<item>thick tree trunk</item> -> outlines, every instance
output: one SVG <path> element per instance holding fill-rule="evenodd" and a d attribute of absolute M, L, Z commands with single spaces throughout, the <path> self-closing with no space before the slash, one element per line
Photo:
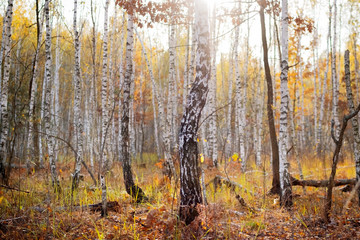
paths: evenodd
<path fill-rule="evenodd" d="M 13 0 L 8 0 L 8 4 L 7 8 L 4 22 L 5 30 L 2 36 L 2 47 L 4 50 L 4 70 L 2 81 L 2 90 L 0 99 L 1 113 L 1 121 L 2 121 L 1 125 L 0 146 L 0 175 L 2 182 L 6 181 L 9 176 L 6 176 L 5 168 L 7 157 L 8 133 L 9 129 L 8 108 L 8 94 L 9 88 L 10 68 L 11 46 L 11 30 L 13 11 Z"/>
<path fill-rule="evenodd" d="M 131 161 L 129 149 L 129 117 L 130 109 L 129 107 L 131 95 L 130 94 L 131 83 L 133 71 L 133 58 L 134 40 L 133 33 L 134 29 L 133 20 L 133 16 L 128 13 L 127 39 L 126 48 L 126 67 L 123 86 L 123 100 L 122 105 L 121 128 L 121 153 L 120 155 L 123 167 L 123 173 L 126 191 L 130 195 L 136 200 L 134 201 L 141 202 L 147 200 L 144 191 L 134 183 L 131 166 Z"/>
<path fill-rule="evenodd" d="M 273 90 L 272 79 L 269 66 L 268 59 L 268 49 L 267 45 L 265 25 L 264 12 L 264 5 L 260 4 L 260 16 L 262 35 L 263 55 L 265 72 L 267 85 L 267 109 L 268 121 L 270 136 L 272 152 L 272 169 L 273 173 L 272 186 L 271 193 L 280 194 L 280 185 L 279 164 L 279 148 L 278 146 L 276 132 L 274 120 L 273 105 Z"/>
<path fill-rule="evenodd" d="M 360 143 L 359 128 L 358 119 L 359 118 L 355 117 L 351 120 L 354 139 L 354 151 L 356 171 L 356 178 L 358 182 L 360 179 Z M 349 49 L 345 53 L 345 78 L 347 97 L 349 112 L 354 112 L 355 110 L 354 102 L 351 84 L 350 65 Z M 358 195 L 358 203 L 360 207 L 360 189 L 357 189 Z"/>
<path fill-rule="evenodd" d="M 280 118 L 279 147 L 280 182 L 281 192 L 280 199 L 281 197 L 281 205 L 289 209 L 292 205 L 292 192 L 289 171 L 289 163 L 287 157 L 288 123 L 289 96 L 288 85 L 288 20 L 288 6 L 287 0 L 282 0 L 282 12 L 281 17 L 282 21 L 281 28 L 282 33 L 281 36 L 282 58 L 281 65 L 281 95 Z"/>
<path fill-rule="evenodd" d="M 180 219 L 184 221 L 187 225 L 192 222 L 198 214 L 196 209 L 196 205 L 203 202 L 200 184 L 200 174 L 201 172 L 198 161 L 197 134 L 201 113 L 205 104 L 208 91 L 208 84 L 210 77 L 210 58 L 209 37 L 208 14 L 205 1 L 203 0 L 195 0 L 195 16 L 196 36 L 198 45 L 196 52 L 196 77 L 188 96 L 185 110 L 181 122 L 179 140 L 180 168 L 180 194 L 181 198 L 180 205 Z"/>

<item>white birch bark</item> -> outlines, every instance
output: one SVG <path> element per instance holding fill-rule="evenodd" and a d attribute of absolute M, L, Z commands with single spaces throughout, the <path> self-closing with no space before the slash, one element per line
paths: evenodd
<path fill-rule="evenodd" d="M 141 188 L 135 185 L 133 178 L 131 166 L 131 160 L 129 150 L 129 134 L 130 100 L 131 96 L 130 91 L 133 72 L 133 58 L 134 42 L 134 38 L 133 34 L 134 28 L 133 16 L 128 13 L 127 39 L 126 46 L 126 68 L 124 77 L 123 96 L 122 106 L 121 125 L 121 143 L 120 141 L 121 149 L 121 154 L 119 155 L 121 159 L 123 168 L 123 176 L 126 190 L 128 194 L 135 198 L 137 202 L 145 201 L 147 198 Z"/>
<path fill-rule="evenodd" d="M 191 49 L 190 61 L 188 75 L 188 90 L 190 89 L 192 84 L 194 80 L 195 61 L 196 55 L 196 49 L 197 41 L 195 35 L 195 26 L 196 25 L 192 24 L 191 35 L 192 40 Z"/>
<path fill-rule="evenodd" d="M 234 47 L 235 63 L 235 71 L 236 93 L 236 116 L 237 126 L 239 145 L 239 156 L 241 160 L 242 171 L 243 170 L 244 172 L 246 163 L 245 158 L 245 154 L 244 133 L 244 126 L 245 126 L 244 122 L 243 99 L 244 95 L 243 97 L 244 92 L 243 87 L 244 85 L 241 80 L 239 65 L 238 52 L 239 34 L 240 28 L 241 27 L 237 26 L 235 32 L 235 43 Z"/>
<path fill-rule="evenodd" d="M 33 138 L 34 120 L 35 122 L 34 113 L 35 100 L 37 89 L 37 79 L 39 72 L 38 66 L 40 51 L 42 35 L 42 30 L 43 20 L 44 14 L 42 14 L 42 19 L 39 23 L 39 29 L 36 49 L 34 59 L 32 76 L 30 89 L 29 104 L 29 110 L 28 117 L 29 121 L 28 134 L 27 149 L 27 153 L 26 164 L 28 172 L 29 172 L 30 168 L 30 160 L 34 157 L 34 153 L 32 149 L 36 148 L 31 146 L 34 143 Z M 42 162 L 40 162 L 40 168 L 44 167 L 43 166 Z"/>
<path fill-rule="evenodd" d="M 130 137 L 130 152 L 132 157 L 135 158 L 136 156 L 136 138 L 135 125 L 134 106 L 134 101 L 135 81 L 135 65 L 134 56 L 132 59 L 132 73 L 131 77 L 130 94 L 130 106 L 129 104 L 130 110 L 130 121 L 129 125 Z M 136 45 L 134 42 L 134 46 L 136 46 Z M 134 41 L 135 42 L 135 38 Z"/>
<path fill-rule="evenodd" d="M 358 182 L 360 179 L 360 142 L 359 127 L 358 118 L 354 116 L 351 120 L 354 139 L 354 151 L 356 171 L 356 178 Z M 355 108 L 353 96 L 351 83 L 350 66 L 350 56 L 349 50 L 346 50 L 344 58 L 345 64 L 345 78 L 347 97 L 349 112 L 351 113 L 355 111 Z M 358 204 L 360 207 L 360 190 L 358 189 L 357 188 L 358 198 Z"/>
<path fill-rule="evenodd" d="M 209 144 L 210 142 L 209 153 L 211 158 L 214 166 L 218 168 L 218 156 L 217 133 L 217 127 L 216 123 L 217 115 L 215 112 L 216 108 L 216 91 L 217 87 L 216 62 L 216 53 L 217 49 L 216 42 L 215 37 L 216 39 L 216 1 L 213 6 L 213 13 L 211 26 L 212 30 L 211 54 L 212 58 L 211 67 L 211 77 L 209 83 L 209 93 L 208 97 L 209 101 L 208 107 L 210 116 L 209 121 Z"/>
<path fill-rule="evenodd" d="M 59 95 L 59 89 L 60 85 L 59 78 L 59 74 L 60 68 L 62 64 L 60 61 L 60 45 L 59 41 L 60 37 L 60 26 L 58 26 L 57 29 L 56 45 L 55 54 L 55 60 L 54 81 L 54 89 L 53 87 L 54 95 L 54 122 L 55 126 L 60 126 L 60 114 Z M 59 132 L 57 127 L 56 127 L 52 130 L 54 130 L 54 135 L 57 136 Z M 55 159 L 57 162 L 58 158 L 58 151 L 55 151 Z M 55 139 L 55 149 L 59 149 L 57 148 L 59 142 Z"/>
<path fill-rule="evenodd" d="M 5 38 L 6 40 L 5 36 L 4 38 L 6 29 L 7 26 L 6 21 L 8 18 L 6 16 L 7 11 L 5 14 L 5 17 L 3 17 L 3 24 L 2 35 L 2 39 L 0 47 L 0 66 L 2 66 L 3 65 L 4 53 L 5 48 L 4 43 L 5 45 Z M 3 78 L 2 73 L 3 75 L 2 68 L 0 67 L 0 95 L 1 97 L 2 89 L 2 82 Z M 0 113 L 1 111 L 1 103 L 0 105 Z"/>
<path fill-rule="evenodd" d="M 262 141 L 261 137 L 262 133 L 263 123 L 262 125 L 263 113 L 263 109 L 264 111 L 263 104 L 265 102 L 262 102 L 264 95 L 261 89 L 261 84 L 260 86 L 261 81 L 261 77 L 260 76 L 258 77 L 256 95 L 255 99 L 256 109 L 255 115 L 256 119 L 256 123 L 254 127 L 255 148 L 255 162 L 257 166 L 260 166 L 261 164 Z"/>
<path fill-rule="evenodd" d="M 114 78 L 115 72 L 113 66 L 113 55 L 115 43 L 115 36 L 117 21 L 116 22 L 117 16 L 117 6 L 115 3 L 114 10 L 114 15 L 112 25 L 111 39 L 109 53 L 109 78 L 111 82 L 110 81 L 109 88 L 109 93 L 111 97 L 109 103 L 108 107 L 109 107 L 108 111 L 111 113 L 113 108 L 117 105 L 115 105 L 116 94 L 115 87 L 116 85 L 115 80 L 115 76 Z M 117 151 L 118 147 L 118 139 L 116 136 L 116 127 L 114 127 L 119 125 L 115 122 L 115 117 L 111 117 L 111 135 L 110 132 L 108 134 L 111 140 L 108 142 L 111 142 L 111 151 L 113 156 L 116 151 Z M 113 157 L 109 158 L 113 160 Z"/>
<path fill-rule="evenodd" d="M 209 34 L 208 17 L 206 3 L 202 0 L 197 0 L 195 4 L 196 13 L 195 24 L 197 28 L 196 35 L 198 42 L 196 62 L 196 77 L 192 87 L 187 98 L 187 104 L 181 123 L 181 128 L 179 138 L 180 172 L 180 193 L 181 199 L 179 217 L 187 224 L 191 223 L 198 214 L 196 207 L 197 204 L 204 203 L 202 196 L 199 178 L 200 178 L 200 169 L 198 161 L 198 151 L 196 138 L 197 138 L 198 125 L 201 117 L 201 113 L 206 101 L 208 90 L 208 82 L 211 76 L 210 69 L 211 65 L 210 61 Z"/>
<path fill-rule="evenodd" d="M 324 116 L 325 108 L 325 95 L 327 88 L 327 81 L 329 68 L 330 50 L 331 29 L 331 19 L 330 14 L 329 16 L 328 34 L 327 39 L 327 46 L 326 57 L 327 55 L 326 62 L 326 69 L 324 73 L 324 76 L 321 87 L 320 92 L 321 97 L 320 98 L 320 108 L 318 125 L 317 132 L 317 137 L 318 137 L 316 141 L 317 150 L 317 154 L 319 157 L 321 153 L 322 155 L 323 147 L 322 143 L 323 139 L 322 133 L 323 133 L 322 125 Z M 331 13 L 331 6 L 329 6 L 329 14 Z"/>
<path fill-rule="evenodd" d="M 168 157 L 171 158 L 171 154 L 172 150 L 171 148 L 172 142 L 174 138 L 173 133 L 173 118 L 174 114 L 173 113 L 175 105 L 174 97 L 175 93 L 176 75 L 175 63 L 176 57 L 176 51 L 175 47 L 176 43 L 175 36 L 175 25 L 171 23 L 169 31 L 169 71 L 168 92 L 167 113 L 166 122 L 166 126 L 165 147 L 166 155 L 168 154 Z"/>
<path fill-rule="evenodd" d="M 186 97 L 188 92 L 189 78 L 190 77 L 189 70 L 189 63 L 190 45 L 189 47 L 190 41 L 190 27 L 187 28 L 186 50 L 185 56 L 184 71 L 183 91 L 183 98 L 182 103 L 183 107 L 183 111 L 185 110 L 186 102 Z M 188 10 L 188 15 L 190 18 L 190 7 Z"/>
<path fill-rule="evenodd" d="M 313 95 L 314 95 L 313 99 L 314 105 L 314 110 L 313 108 L 314 114 L 314 131 L 315 145 L 316 147 L 316 142 L 318 138 L 318 133 L 317 129 L 318 123 L 318 90 L 317 77 L 319 77 L 319 81 L 321 76 L 317 76 L 318 62 L 317 54 L 318 42 L 318 38 L 317 29 L 314 29 L 314 36 L 313 40 L 314 44 L 313 49 L 313 74 L 314 80 L 313 78 L 314 91 Z M 314 10 L 315 12 L 316 14 L 316 10 Z"/>
<path fill-rule="evenodd" d="M 73 20 L 74 42 L 74 49 L 75 53 L 74 66 L 74 89 L 75 92 L 74 97 L 74 120 L 75 130 L 76 150 L 76 154 L 75 169 L 73 174 L 73 178 L 72 189 L 77 188 L 79 181 L 79 176 L 81 169 L 81 164 L 83 160 L 83 124 L 81 112 L 81 93 L 80 58 L 80 44 L 79 33 L 77 27 L 77 0 L 74 0 L 74 16 Z"/>
<path fill-rule="evenodd" d="M 331 62 L 332 72 L 331 70 L 332 78 L 332 87 L 333 91 L 332 92 L 333 96 L 332 103 L 332 110 L 333 118 L 335 122 L 335 136 L 338 137 L 340 132 L 340 126 L 338 105 L 339 97 L 339 80 L 337 76 L 336 61 L 336 53 L 337 33 L 337 0 L 334 0 L 333 5 L 334 9 L 333 14 L 333 36 L 332 49 Z"/>
<path fill-rule="evenodd" d="M 282 0 L 281 17 L 281 46 L 282 50 L 281 71 L 281 95 L 280 118 L 279 148 L 280 157 L 279 161 L 280 165 L 280 176 L 281 198 L 281 202 L 282 206 L 289 208 L 292 206 L 292 192 L 289 171 L 289 163 L 287 157 L 287 147 L 288 118 L 289 102 L 288 79 L 288 4 L 287 0 Z"/>
<path fill-rule="evenodd" d="M 110 134 L 106 132 L 110 130 L 108 130 L 108 106 L 107 102 L 108 78 L 108 16 L 109 0 L 106 0 L 105 5 L 104 23 L 103 44 L 103 50 L 102 63 L 103 61 L 102 70 L 101 93 L 101 110 L 102 108 L 101 115 L 101 142 L 100 146 L 101 156 L 101 173 L 106 172 L 108 165 L 108 153 L 106 137 Z"/>
<path fill-rule="evenodd" d="M 94 14 L 93 1 L 91 0 L 91 8 L 92 30 L 92 41 L 91 39 L 92 45 L 92 60 L 90 85 L 89 94 L 89 107 L 90 107 L 88 116 L 90 131 L 89 140 L 88 138 L 89 143 L 90 159 L 90 164 L 92 172 L 94 172 L 94 155 L 96 159 L 97 154 L 98 144 L 97 136 L 96 132 L 98 128 L 96 119 L 96 107 L 97 109 L 96 102 L 96 28 Z"/>
<path fill-rule="evenodd" d="M 46 60 L 45 65 L 45 71 L 46 87 L 45 94 L 44 117 L 46 138 L 48 149 L 48 154 L 52 183 L 55 188 L 60 189 L 60 187 L 56 169 L 56 166 L 54 156 L 54 137 L 51 136 L 53 132 L 52 130 L 51 115 L 50 117 L 51 111 L 51 103 L 52 95 L 51 97 L 52 79 L 52 75 L 51 71 L 52 67 L 51 46 L 51 32 L 49 10 L 49 0 L 45 0 L 45 5 L 44 9 L 45 13 L 46 27 L 45 51 Z"/>
<path fill-rule="evenodd" d="M 232 139 L 232 129 L 231 125 L 232 107 L 232 103 L 233 81 L 233 60 L 232 55 L 229 60 L 230 61 L 229 66 L 228 88 L 228 104 L 226 123 L 227 128 L 226 126 L 227 131 L 226 135 L 225 158 L 225 159 L 229 158 L 232 151 L 232 144 L 233 146 Z M 230 53 L 233 53 L 233 49 L 236 43 L 236 37 L 235 40 L 234 44 L 230 48 Z"/>
<path fill-rule="evenodd" d="M 5 31 L 3 31 L 2 46 L 4 50 L 4 69 L 2 81 L 2 90 L 0 99 L 1 113 L 1 118 L 2 124 L 1 124 L 0 147 L 0 169 L 1 179 L 5 180 L 6 177 L 5 168 L 7 157 L 8 132 L 9 128 L 8 109 L 7 104 L 8 106 L 8 95 L 9 87 L 10 69 L 11 47 L 11 29 L 13 13 L 13 0 L 8 0 L 8 4 L 4 21 Z"/>
<path fill-rule="evenodd" d="M 169 31 L 169 73 L 168 94 L 168 98 L 167 107 L 165 131 L 164 135 L 163 140 L 165 147 L 164 151 L 165 163 L 165 175 L 171 178 L 174 174 L 173 162 L 171 152 L 171 142 L 173 138 L 172 124 L 174 101 L 173 95 L 175 90 L 174 91 L 175 79 L 175 60 L 176 56 L 175 45 L 176 44 L 175 37 L 175 25 L 171 23 Z"/>
<path fill-rule="evenodd" d="M 121 36 L 120 52 L 119 73 L 119 91 L 121 94 L 122 87 L 123 89 L 124 77 L 123 58 L 123 54 L 125 45 L 124 43 L 125 37 L 125 30 L 123 29 Z M 119 154 L 121 154 L 121 145 L 122 141 L 121 136 L 123 136 L 119 133 L 121 133 L 121 126 L 122 124 L 120 120 L 120 117 L 122 113 L 122 111 L 121 98 L 119 94 L 119 100 L 118 102 L 119 106 L 119 110 L 118 114 L 119 118 L 118 126 L 119 130 L 118 140 L 119 146 Z M 125 22 L 125 13 L 123 16 L 123 22 Z"/>

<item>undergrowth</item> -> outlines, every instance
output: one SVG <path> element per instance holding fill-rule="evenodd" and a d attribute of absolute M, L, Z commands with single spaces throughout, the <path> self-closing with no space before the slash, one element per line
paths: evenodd
<path fill-rule="evenodd" d="M 134 177 L 138 185 L 142 187 L 149 198 L 149 202 L 138 204 L 125 192 L 121 164 L 116 162 L 106 176 L 108 201 L 118 201 L 118 207 L 110 211 L 108 218 L 101 218 L 100 213 L 77 207 L 100 203 L 102 190 L 92 185 L 91 179 L 83 169 L 84 180 L 71 195 L 71 163 L 67 162 L 58 163 L 62 192 L 53 192 L 48 170 L 33 171 L 29 176 L 23 168 L 13 170 L 10 186 L 27 192 L 0 188 L 0 239 L 7 239 L 170 239 L 298 239 L 321 238 L 355 239 L 360 237 L 357 230 L 360 225 L 360 213 L 357 200 L 353 200 L 348 209 L 343 210 L 343 206 L 350 193 L 342 193 L 336 188 L 333 199 L 332 220 L 331 224 L 325 224 L 322 219 L 325 189 L 308 187 L 305 194 L 300 186 L 293 186 L 294 207 L 292 211 L 286 211 L 280 207 L 278 197 L 267 193 L 271 187 L 271 167 L 268 156 L 261 166 L 257 166 L 250 160 L 245 173 L 241 173 L 241 164 L 238 159 L 231 158 L 221 163 L 218 169 L 210 167 L 210 161 L 205 159 L 201 166 L 205 171 L 206 197 L 209 204 L 197 206 L 200 214 L 188 227 L 178 219 L 179 197 L 179 183 L 163 178 L 161 165 L 153 154 L 144 154 L 141 160 L 139 155 L 133 162 Z M 323 159 L 317 159 L 312 156 L 302 156 L 301 162 L 305 179 L 324 179 L 330 174 L 330 162 L 324 163 Z M 345 157 L 338 167 L 337 178 L 355 178 L 354 163 Z M 224 184 L 216 187 L 211 182 L 217 174 L 239 184 L 243 187 L 231 189 Z M 252 212 L 241 206 L 234 195 L 239 194 L 255 212 Z M 299 179 L 296 161 L 291 159 L 291 175 Z"/>

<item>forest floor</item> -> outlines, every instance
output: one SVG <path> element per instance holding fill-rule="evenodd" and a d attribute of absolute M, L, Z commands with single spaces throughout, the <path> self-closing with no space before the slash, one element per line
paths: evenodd
<path fill-rule="evenodd" d="M 200 215 L 187 227 L 177 217 L 179 202 L 179 185 L 162 178 L 162 165 L 151 155 L 147 155 L 145 162 L 133 163 L 135 180 L 143 189 L 149 198 L 149 202 L 138 204 L 134 202 L 124 189 L 121 164 L 114 162 L 112 170 L 107 176 L 108 200 L 117 202 L 106 218 L 101 218 L 100 212 L 78 207 L 101 202 L 101 190 L 93 186 L 91 179 L 83 169 L 84 180 L 71 198 L 70 175 L 74 165 L 67 160 L 63 160 L 59 167 L 62 189 L 62 193 L 53 193 L 48 170 L 33 171 L 31 175 L 27 175 L 25 169 L 14 169 L 9 186 L 28 192 L 0 188 L 0 239 L 360 239 L 360 211 L 354 198 L 348 208 L 343 210 L 344 205 L 350 194 L 340 191 L 338 186 L 334 192 L 331 223 L 325 223 L 322 219 L 325 192 L 324 188 L 307 187 L 305 193 L 302 187 L 293 186 L 294 204 L 292 211 L 281 209 L 277 195 L 267 195 L 271 185 L 271 168 L 268 157 L 261 169 L 249 163 L 247 173 L 241 173 L 241 165 L 235 157 L 217 169 L 207 167 L 206 161 L 202 165 L 205 175 L 206 190 L 208 205 L 198 205 Z M 309 157 L 302 160 L 305 179 L 324 179 L 329 176 L 329 162 L 324 169 L 323 161 Z M 353 178 L 355 174 L 354 161 L 345 159 L 338 167 L 337 178 Z M 215 189 L 211 181 L 216 175 L 220 175 L 232 181 L 242 185 L 243 189 L 237 188 L 233 189 L 224 184 L 220 185 Z M 243 207 L 236 198 L 237 193 L 243 198 L 250 208 Z M 294 177 L 299 177 L 295 162 L 291 162 L 291 170 Z"/>

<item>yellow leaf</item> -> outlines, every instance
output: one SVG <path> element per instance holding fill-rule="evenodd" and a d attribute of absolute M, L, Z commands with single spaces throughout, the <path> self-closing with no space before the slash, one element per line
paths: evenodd
<path fill-rule="evenodd" d="M 202 164 L 204 161 L 204 156 L 200 156 L 202 157 L 200 159 Z"/>
<path fill-rule="evenodd" d="M 199 142 L 199 138 L 197 138 L 197 142 Z"/>
<path fill-rule="evenodd" d="M 0 196 L 0 205 L 1 203 L 4 198 L 4 196 Z"/>
<path fill-rule="evenodd" d="M 204 142 L 207 142 L 206 138 L 205 140 L 204 138 Z"/>

